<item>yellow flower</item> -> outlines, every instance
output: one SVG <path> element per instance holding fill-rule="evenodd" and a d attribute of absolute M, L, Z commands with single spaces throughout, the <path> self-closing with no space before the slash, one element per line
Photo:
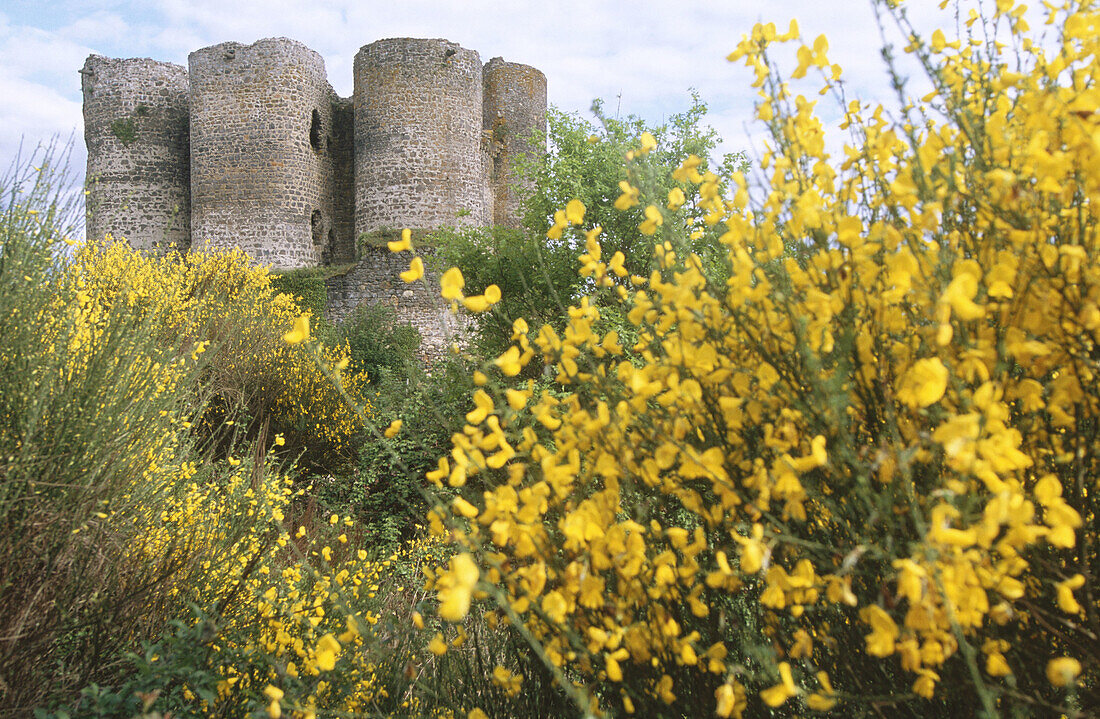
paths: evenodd
<path fill-rule="evenodd" d="M 672 679 L 669 675 L 665 674 L 661 678 L 658 683 L 657 690 L 659 696 L 664 703 L 670 705 L 674 703 L 677 697 L 673 692 L 674 683 Z"/>
<path fill-rule="evenodd" d="M 873 656 L 883 657 L 891 655 L 895 649 L 895 642 L 899 635 L 899 631 L 893 619 L 880 607 L 876 605 L 869 605 L 860 611 L 860 618 L 871 626 L 872 630 L 871 634 L 866 635 L 867 652 Z"/>
<path fill-rule="evenodd" d="M 334 636 L 330 633 L 323 636 L 318 642 L 314 652 L 317 666 L 321 671 L 330 671 L 334 668 L 337 657 L 341 650 L 341 646 Z"/>
<path fill-rule="evenodd" d="M 948 371 L 939 358 L 927 358 L 916 361 L 903 378 L 897 393 L 898 399 L 911 407 L 927 407 L 939 401 L 943 396 L 947 388 Z"/>
<path fill-rule="evenodd" d="M 520 354 L 517 347 L 512 346 L 492 362 L 499 367 L 504 375 L 509 377 L 517 375 L 522 370 L 522 365 L 520 362 Z"/>
<path fill-rule="evenodd" d="M 653 135 L 648 132 L 642 132 L 639 138 L 641 146 L 640 149 L 641 154 L 647 154 L 651 151 L 656 148 L 657 144 Z"/>
<path fill-rule="evenodd" d="M 586 207 L 580 200 L 574 198 L 567 203 L 565 211 L 566 219 L 572 224 L 579 224 L 583 223 Z"/>
<path fill-rule="evenodd" d="M 993 676 L 1006 676 L 1012 673 L 1003 654 L 999 652 L 994 652 L 987 655 L 986 668 L 987 673 Z"/>
<path fill-rule="evenodd" d="M 674 211 L 678 210 L 686 201 L 685 195 L 681 189 L 677 187 L 669 191 L 668 196 L 668 201 L 667 206 L 669 210 Z"/>
<path fill-rule="evenodd" d="M 465 297 L 462 301 L 465 308 L 470 312 L 479 313 L 486 311 L 492 305 L 484 295 L 476 295 L 474 296 Z"/>
<path fill-rule="evenodd" d="M 728 682 L 715 689 L 716 706 L 715 713 L 720 717 L 726 718 L 732 715 L 740 718 L 747 705 L 744 687 L 738 682 L 734 681 L 732 684 Z"/>
<path fill-rule="evenodd" d="M 410 263 L 409 269 L 400 273 L 401 279 L 406 283 L 411 283 L 423 277 L 424 271 L 423 263 L 420 257 L 414 257 Z"/>
<path fill-rule="evenodd" d="M 304 313 L 295 320 L 292 329 L 283 336 L 283 340 L 289 344 L 297 344 L 309 339 L 310 333 L 310 313 Z"/>
<path fill-rule="evenodd" d="M 470 554 L 462 553 L 451 559 L 449 569 L 437 578 L 438 596 L 440 602 L 438 612 L 441 618 L 456 623 L 465 617 L 469 609 L 473 590 L 477 583 L 480 573 Z"/>
<path fill-rule="evenodd" d="M 516 696 L 521 689 L 523 678 L 521 674 L 514 674 L 503 666 L 496 665 L 493 670 L 492 677 L 493 683 L 502 688 L 508 696 Z"/>
<path fill-rule="evenodd" d="M 448 649 L 448 645 L 444 639 L 442 633 L 436 633 L 436 634 L 431 641 L 428 646 L 429 651 L 436 656 L 441 656 L 446 653 Z"/>
<path fill-rule="evenodd" d="M 645 208 L 644 214 L 646 218 L 639 226 L 639 230 L 644 234 L 649 235 L 653 235 L 658 227 L 663 224 L 663 217 L 657 207 L 650 205 Z"/>
<path fill-rule="evenodd" d="M 1086 579 L 1080 574 L 1076 574 L 1070 578 L 1056 584 L 1057 599 L 1059 606 L 1065 613 L 1076 614 L 1080 613 L 1082 608 L 1073 595 L 1073 590 L 1078 589 L 1084 585 Z"/>
<path fill-rule="evenodd" d="M 614 203 L 615 208 L 624 211 L 629 209 L 639 204 L 639 190 L 625 180 L 619 182 L 619 186 L 622 193 L 618 199 Z"/>
<path fill-rule="evenodd" d="M 449 300 L 456 300 L 462 297 L 461 291 L 464 286 L 464 279 L 460 270 L 456 267 L 452 267 L 443 274 L 441 278 L 441 293 L 443 298 Z"/>
<path fill-rule="evenodd" d="M 1051 684 L 1058 687 L 1063 687 L 1073 683 L 1082 670 L 1082 666 L 1078 660 L 1067 657 L 1061 657 L 1050 660 L 1047 665 L 1046 672 L 1047 677 Z"/>
<path fill-rule="evenodd" d="M 478 511 L 476 507 L 462 497 L 456 497 L 452 503 L 454 510 L 459 514 L 467 518 L 473 518 L 478 515 Z"/>
<path fill-rule="evenodd" d="M 393 438 L 399 433 L 404 422 L 400 419 L 395 419 L 385 430 L 383 435 L 387 438 Z"/>
<path fill-rule="evenodd" d="M 930 699 L 934 696 L 936 682 L 941 678 L 936 672 L 929 669 L 920 669 L 918 677 L 913 684 L 912 688 L 915 693 L 923 698 Z"/>
<path fill-rule="evenodd" d="M 964 272 L 953 279 L 945 291 L 941 301 L 950 306 L 955 315 L 962 320 L 971 320 L 978 319 L 984 316 L 984 308 L 973 301 L 978 289 L 977 279 L 971 274 Z"/>
<path fill-rule="evenodd" d="M 807 697 L 807 703 L 810 708 L 815 711 L 827 711 L 833 708 L 837 702 L 835 698 L 814 692 Z"/>
<path fill-rule="evenodd" d="M 411 249 L 411 231 L 405 228 L 402 232 L 402 237 L 400 241 L 391 241 L 387 243 L 388 249 L 392 252 L 399 252 Z"/>
<path fill-rule="evenodd" d="M 777 707 L 781 705 L 788 699 L 796 695 L 797 690 L 794 684 L 789 663 L 783 661 L 779 666 L 779 670 L 781 681 L 780 683 L 767 689 L 761 691 L 760 696 L 769 707 Z"/>
<path fill-rule="evenodd" d="M 560 624 L 564 621 L 568 610 L 568 606 L 564 598 L 560 592 L 555 590 L 543 597 L 541 604 L 543 610 L 550 621 Z"/>

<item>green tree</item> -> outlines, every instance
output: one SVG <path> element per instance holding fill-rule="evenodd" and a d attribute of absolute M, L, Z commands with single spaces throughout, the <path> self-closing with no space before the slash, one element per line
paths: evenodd
<path fill-rule="evenodd" d="M 643 184 L 653 197 L 665 197 L 676 188 L 684 194 L 683 214 L 693 226 L 693 248 L 706 260 L 717 239 L 707 229 L 699 203 L 698 184 L 675 179 L 673 173 L 685 156 L 699 157 L 698 173 L 712 172 L 723 177 L 747 167 L 744 153 L 714 157 L 721 140 L 715 130 L 704 124 L 707 105 L 693 91 L 691 107 L 656 125 L 634 115 L 621 119 L 606 116 L 601 100 L 593 102 L 594 121 L 552 107 L 548 112 L 548 132 L 535 143 L 546 141 L 547 154 L 519 163 L 518 171 L 534 188 L 523 204 L 522 230 L 504 228 L 448 230 L 436 234 L 440 264 L 461 268 L 469 294 L 478 293 L 493 283 L 500 287 L 503 296 L 492 312 L 478 316 L 478 350 L 487 354 L 502 351 L 511 341 L 513 320 L 523 316 L 533 327 L 545 322 L 560 328 L 570 302 L 591 289 L 588 281 L 577 273 L 578 254 L 584 250 L 574 242 L 547 238 L 556 214 L 572 199 L 579 199 L 588 209 L 586 221 L 603 227 L 600 238 L 606 258 L 622 251 L 626 270 L 647 275 L 654 242 L 663 239 L 660 232 L 648 236 L 638 229 L 645 216 L 643 206 L 619 213 L 613 206 L 623 192 L 621 183 Z M 656 146 L 635 162 L 628 161 L 639 154 L 638 138 L 648 132 Z"/>

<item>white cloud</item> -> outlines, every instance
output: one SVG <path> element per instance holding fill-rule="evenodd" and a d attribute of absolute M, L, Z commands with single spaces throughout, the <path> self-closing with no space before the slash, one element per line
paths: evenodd
<path fill-rule="evenodd" d="M 117 41 L 118 39 L 132 36 L 132 30 L 129 24 L 118 14 L 103 12 L 97 12 L 76 19 L 58 31 L 57 34 L 69 39 L 87 44 L 94 45 L 109 41 Z"/>
<path fill-rule="evenodd" d="M 34 78 L 50 84 L 62 92 L 74 87 L 79 91 L 79 77 L 77 73 L 85 58 L 91 51 L 90 47 L 52 32 L 29 28 L 23 28 L 7 25 L 0 39 L 0 66 L 5 74 L 23 78 Z"/>
<path fill-rule="evenodd" d="M 0 173 L 6 171 L 22 147 L 23 158 L 39 143 L 48 141 L 55 136 L 63 142 L 73 137 L 72 170 L 82 177 L 86 160 L 82 129 L 83 124 L 81 104 L 62 95 L 52 88 L 42 84 L 0 73 L 0 127 L 4 127 L 4 132 L 0 137 Z"/>

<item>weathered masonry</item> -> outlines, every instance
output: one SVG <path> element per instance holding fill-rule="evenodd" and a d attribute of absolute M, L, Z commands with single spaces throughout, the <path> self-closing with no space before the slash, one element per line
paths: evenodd
<path fill-rule="evenodd" d="M 338 98 L 328 81 L 322 56 L 298 42 L 280 37 L 248 44 L 224 43 L 190 53 L 188 68 L 149 59 L 88 57 L 81 71 L 89 181 L 87 235 L 125 237 L 135 248 L 241 248 L 255 260 L 279 270 L 326 265 L 357 265 L 329 279 L 330 315 L 340 317 L 362 302 L 385 302 L 422 331 L 428 354 L 446 347 L 448 317 L 421 288 L 400 287 L 395 274 L 409 262 L 356 242 L 360 236 L 402 229 L 432 229 L 444 226 L 518 225 L 518 180 L 514 171 L 517 156 L 544 150 L 529 144 L 531 130 L 545 130 L 546 78 L 538 69 L 495 58 L 483 66 L 477 53 L 442 39 L 387 38 L 362 47 L 355 57 L 353 98 Z"/>
<path fill-rule="evenodd" d="M 536 150 L 527 144 L 530 130 L 545 128 L 546 79 L 537 69 L 495 58 L 483 66 L 477 53 L 442 39 L 387 38 L 362 47 L 355 57 L 353 98 L 339 98 L 328 82 L 322 56 L 294 40 L 277 37 L 250 44 L 224 43 L 190 53 L 188 68 L 147 59 L 88 58 L 81 72 L 90 187 L 88 235 L 101 237 L 108 232 L 128 239 L 135 247 L 240 247 L 256 260 L 280 270 L 355 261 L 357 236 L 381 230 L 517 223 L 515 157 Z"/>

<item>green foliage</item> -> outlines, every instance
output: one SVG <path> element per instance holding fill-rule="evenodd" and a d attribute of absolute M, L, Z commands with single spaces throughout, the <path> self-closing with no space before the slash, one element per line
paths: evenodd
<path fill-rule="evenodd" d="M 417 354 L 421 341 L 419 331 L 409 324 L 398 322 L 395 309 L 376 303 L 357 307 L 338 327 L 337 334 L 339 341 L 346 341 L 349 349 L 352 369 L 357 372 L 366 374 L 372 383 L 380 383 L 384 372 L 396 377 L 406 377 L 418 361 Z"/>
<path fill-rule="evenodd" d="M 325 280 L 325 272 L 323 268 L 301 268 L 287 271 L 272 275 L 271 283 L 274 290 L 291 295 L 297 302 L 303 311 L 310 311 L 315 319 L 322 317 L 328 301 L 328 295 Z"/>
<path fill-rule="evenodd" d="M 694 210 L 698 200 L 697 187 L 673 179 L 672 172 L 684 158 L 694 154 L 701 159 L 700 172 L 710 170 L 721 177 L 748 167 L 743 153 L 729 154 L 721 158 L 711 157 L 721 140 L 713 129 L 703 125 L 708 107 L 697 94 L 692 93 L 692 104 L 686 111 L 672 114 L 665 124 L 654 125 L 632 115 L 622 119 L 606 117 L 602 101 L 596 100 L 592 107 L 597 123 L 552 108 L 548 114 L 548 153 L 542 161 L 535 159 L 521 165 L 521 172 L 534 181 L 536 189 L 524 203 L 523 225 L 542 241 L 553 222 L 554 214 L 574 198 L 587 206 L 586 224 L 603 228 L 602 242 L 608 257 L 616 251 L 623 251 L 630 271 L 645 271 L 652 255 L 653 239 L 637 230 L 643 219 L 641 206 L 625 213 L 617 210 L 612 205 L 622 193 L 619 183 L 627 179 L 628 156 L 637 151 L 639 135 L 648 131 L 656 141 L 656 148 L 647 155 L 654 176 L 646 180 L 656 199 L 676 187 L 684 191 L 689 218 L 700 219 L 701 213 Z"/>
<path fill-rule="evenodd" d="M 337 500 L 369 530 L 373 546 L 389 547 L 414 536 L 428 508 L 424 495 L 425 473 L 436 468 L 438 457 L 445 452 L 453 432 L 460 431 L 472 387 L 470 362 L 459 357 L 449 357 L 436 362 L 427 373 L 418 367 L 404 375 L 384 371 L 378 386 L 377 404 L 382 426 L 395 419 L 402 419 L 402 430 L 393 438 L 376 437 L 368 439 L 360 449 L 357 473 L 340 486 L 340 496 L 329 495 L 329 501 Z"/>
<path fill-rule="evenodd" d="M 576 272 L 576 250 L 564 243 L 549 243 L 534 239 L 529 232 L 501 227 L 451 229 L 437 231 L 434 236 L 440 247 L 439 256 L 443 264 L 461 268 L 465 281 L 467 294 L 478 294 L 494 283 L 501 289 L 501 301 L 494 306 L 493 311 L 474 316 L 473 321 L 478 329 L 474 340 L 480 353 L 495 356 L 510 343 L 513 320 L 522 316 L 530 322 L 560 323 L 565 307 L 583 284 Z"/>
<path fill-rule="evenodd" d="M 212 703 L 217 695 L 217 684 L 222 679 L 208 668 L 210 638 L 216 635 L 216 622 L 196 606 L 191 606 L 193 617 L 189 620 L 173 619 L 168 622 L 164 635 L 155 641 L 147 641 L 141 652 L 127 652 L 125 659 L 127 678 L 116 686 L 102 686 L 93 682 L 81 689 L 78 699 L 68 706 L 50 711 L 35 709 L 35 719 L 68 719 L 73 716 L 86 717 L 140 717 L 148 719 L 187 714 L 190 702 L 183 692 Z"/>
<path fill-rule="evenodd" d="M 454 229 L 435 232 L 431 240 L 438 246 L 438 265 L 461 268 L 469 295 L 481 292 L 492 283 L 501 288 L 502 300 L 488 313 L 476 317 L 478 350 L 488 355 L 498 355 L 511 341 L 513 320 L 522 317 L 533 327 L 546 323 L 561 329 L 569 305 L 591 288 L 591 281 L 577 273 L 577 256 L 584 250 L 572 241 L 546 239 L 557 211 L 576 198 L 587 206 L 586 224 L 601 226 L 605 262 L 616 252 L 623 252 L 626 271 L 647 274 L 654 243 L 662 234 L 646 235 L 639 230 L 643 207 L 620 213 L 612 204 L 623 193 L 619 183 L 644 181 L 660 198 L 676 187 L 685 194 L 684 215 L 699 231 L 693 238 L 694 247 L 709 267 L 715 267 L 717 240 L 703 221 L 697 185 L 673 179 L 672 173 L 682 158 L 693 154 L 701 159 L 697 170 L 726 174 L 746 167 L 743 154 L 711 158 L 720 141 L 715 131 L 704 125 L 707 106 L 693 93 L 691 107 L 657 126 L 632 115 L 622 120 L 604 116 L 599 100 L 593 106 L 599 124 L 551 108 L 548 114 L 547 155 L 519 162 L 518 172 L 533 182 L 534 190 L 524 203 L 523 230 L 492 229 Z M 646 177 L 628 176 L 627 158 L 638 150 L 638 135 L 647 131 L 656 139 L 657 147 L 632 167 L 645 171 Z"/>

